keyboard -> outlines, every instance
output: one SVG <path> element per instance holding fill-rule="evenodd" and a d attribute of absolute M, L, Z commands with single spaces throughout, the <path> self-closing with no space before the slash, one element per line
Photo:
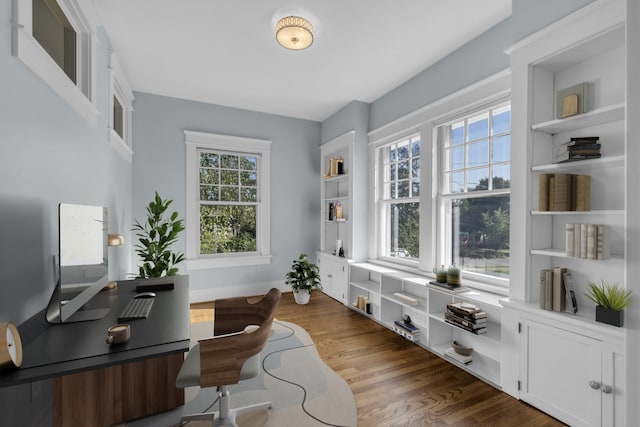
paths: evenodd
<path fill-rule="evenodd" d="M 151 310 L 152 306 L 154 302 L 154 298 L 132 298 L 123 308 L 120 313 L 118 319 L 120 321 L 127 320 L 131 320 L 142 319 L 147 318 Z"/>

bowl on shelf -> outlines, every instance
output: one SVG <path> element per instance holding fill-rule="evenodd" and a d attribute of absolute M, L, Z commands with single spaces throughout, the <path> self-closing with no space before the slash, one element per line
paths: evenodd
<path fill-rule="evenodd" d="M 451 345 L 454 351 L 457 353 L 461 355 L 468 356 L 472 354 L 473 350 L 473 348 L 469 347 L 467 347 L 458 343 L 458 342 L 454 340 Z"/>

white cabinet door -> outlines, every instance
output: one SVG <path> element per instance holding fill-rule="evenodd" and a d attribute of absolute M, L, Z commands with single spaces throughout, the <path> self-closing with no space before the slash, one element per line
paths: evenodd
<path fill-rule="evenodd" d="M 346 261 L 340 260 L 332 256 L 321 254 L 319 257 L 319 265 L 321 278 L 321 282 L 323 287 L 323 292 L 328 295 L 344 304 L 346 301 L 348 281 L 348 275 Z"/>
<path fill-rule="evenodd" d="M 583 426 L 600 426 L 602 414 L 602 393 L 600 389 L 602 373 L 602 345 L 601 341 L 524 318 L 522 322 L 521 345 L 522 355 L 520 369 L 521 388 L 520 393 L 521 399 L 574 427 Z"/>

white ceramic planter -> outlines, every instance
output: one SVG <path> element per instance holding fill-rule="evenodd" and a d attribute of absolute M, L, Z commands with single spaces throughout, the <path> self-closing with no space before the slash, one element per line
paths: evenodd
<path fill-rule="evenodd" d="M 299 304 L 303 305 L 308 304 L 310 297 L 310 293 L 307 291 L 301 291 L 297 292 L 295 291 L 293 292 L 296 303 Z"/>

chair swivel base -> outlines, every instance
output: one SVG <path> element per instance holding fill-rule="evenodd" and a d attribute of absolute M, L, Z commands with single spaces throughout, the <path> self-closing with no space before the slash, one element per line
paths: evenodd
<path fill-rule="evenodd" d="M 236 421 L 236 417 L 242 414 L 259 410 L 268 410 L 272 408 L 272 402 L 264 402 L 237 408 L 230 409 L 230 396 L 224 385 L 219 391 L 220 407 L 220 411 L 205 413 L 186 415 L 181 417 L 181 425 L 186 422 L 195 421 L 212 421 L 216 427 L 238 427 Z M 215 423 L 216 418 L 218 422 Z"/>

